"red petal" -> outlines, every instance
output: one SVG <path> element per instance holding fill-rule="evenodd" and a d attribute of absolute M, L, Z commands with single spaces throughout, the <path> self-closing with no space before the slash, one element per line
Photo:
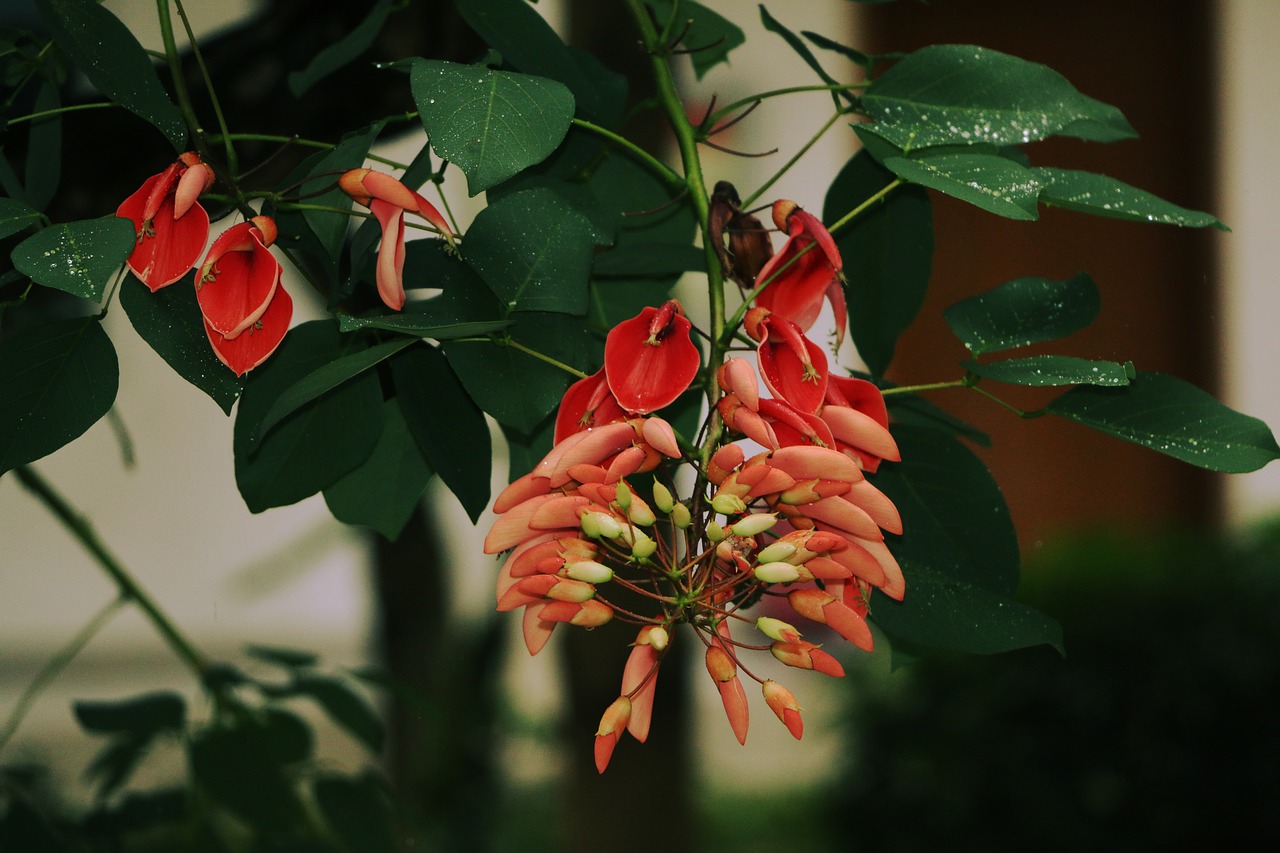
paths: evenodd
<path fill-rule="evenodd" d="M 689 337 L 691 323 L 680 312 L 672 313 L 663 330 L 655 336 L 651 334 L 651 325 L 661 309 L 647 307 L 637 316 L 618 324 L 607 336 L 605 348 L 605 368 L 609 386 L 620 405 L 629 412 L 646 414 L 667 406 L 686 390 L 697 373 L 700 363 L 700 353 Z"/>
<path fill-rule="evenodd" d="M 400 311 L 405 300 L 403 282 L 403 267 L 405 255 L 404 238 L 404 210 L 387 202 L 375 199 L 370 204 L 370 208 L 381 225 L 382 235 L 376 266 L 376 283 L 382 301 L 393 310 Z"/>
<path fill-rule="evenodd" d="M 292 313 L 292 301 L 285 289 L 281 286 L 255 325 L 233 339 L 228 340 L 211 327 L 206 319 L 204 326 L 216 356 L 239 376 L 245 374 L 266 360 L 280 344 L 288 328 Z"/>
<path fill-rule="evenodd" d="M 260 319 L 273 301 L 281 273 L 281 267 L 269 250 L 258 241 L 255 228 L 249 223 L 240 223 L 251 227 L 245 231 L 250 237 L 248 250 L 233 249 L 226 251 L 211 265 L 207 258 L 196 281 L 197 298 L 206 322 L 215 330 L 229 340 L 234 339 Z M 226 242 L 237 245 L 242 238 L 237 235 Z M 221 236 L 210 253 L 211 258 L 223 240 Z"/>
<path fill-rule="evenodd" d="M 124 201 L 117 210 L 116 215 L 133 221 L 138 238 L 132 252 L 126 262 L 131 272 L 153 292 L 178 280 L 196 265 L 205 247 L 209 229 L 208 215 L 198 203 L 193 205 L 186 215 L 178 219 L 174 219 L 174 203 L 172 195 L 164 195 L 150 227 L 152 234 L 144 234 L 145 210 L 150 193 L 163 176 L 157 175 L 147 180 L 140 189 Z"/>
<path fill-rule="evenodd" d="M 588 428 L 625 420 L 627 416 L 608 387 L 605 371 L 602 367 L 597 373 L 573 383 L 563 396 L 557 413 L 553 443 L 558 444 L 570 435 Z"/>
<path fill-rule="evenodd" d="M 783 399 L 797 410 L 809 414 L 816 413 L 825 399 L 828 381 L 827 359 L 823 350 L 803 335 L 795 324 L 783 317 L 769 314 L 760 325 L 766 332 L 757 350 L 759 373 L 772 394 Z"/>

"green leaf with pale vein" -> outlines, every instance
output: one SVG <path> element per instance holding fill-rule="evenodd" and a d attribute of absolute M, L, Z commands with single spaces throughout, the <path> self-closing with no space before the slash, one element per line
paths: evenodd
<path fill-rule="evenodd" d="M 1120 363 L 1057 355 L 1038 355 L 982 364 L 971 362 L 964 363 L 965 369 L 978 376 L 996 381 L 1033 387 L 1071 385 L 1078 384 L 1117 387 L 1128 385 L 1136 374 L 1132 362 Z"/>
<path fill-rule="evenodd" d="M 1000 155 L 971 153 L 950 153 L 920 158 L 889 157 L 884 162 L 885 166 L 905 181 L 934 189 L 995 214 L 1017 220 L 1028 221 L 1038 219 L 1037 203 L 1042 187 L 1034 174 L 1027 168 Z"/>
<path fill-rule="evenodd" d="M 133 224 L 128 220 L 113 215 L 96 219 L 63 223 L 43 229 L 25 240 L 14 249 L 11 258 L 16 268 L 37 283 L 95 301 L 100 301 L 111 278 L 132 251 L 136 238 Z"/>
<path fill-rule="evenodd" d="M 1231 230 L 1211 214 L 1180 207 L 1150 193 L 1104 175 L 1075 170 L 1042 167 L 1031 170 L 1036 179 L 1043 184 L 1040 202 L 1069 210 L 1118 219 L 1176 225 L 1186 227 L 1214 227 L 1224 231 Z"/>
<path fill-rule="evenodd" d="M 957 303 L 944 310 L 944 318 L 954 333 L 973 354 L 1003 350 L 1064 337 L 1089 325 L 1100 311 L 1100 300 L 1096 286 L 1090 277 L 1082 273 L 1064 281 L 1035 277 L 1017 279 Z"/>

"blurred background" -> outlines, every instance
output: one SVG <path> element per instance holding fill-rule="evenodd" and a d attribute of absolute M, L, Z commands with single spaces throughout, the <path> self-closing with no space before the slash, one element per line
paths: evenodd
<path fill-rule="evenodd" d="M 1063 623 L 1068 656 L 1040 648 L 988 659 L 933 656 L 891 673 L 886 654 L 842 658 L 851 674 L 843 683 L 788 677 L 806 710 L 806 739 L 797 745 L 759 703 L 748 747 L 738 747 L 702 675 L 664 671 L 663 702 L 649 744 L 622 743 L 606 776 L 597 779 L 589 752 L 599 713 L 616 694 L 621 668 L 564 631 L 538 659 L 527 658 L 514 620 L 491 613 L 495 564 L 481 555 L 469 521 L 445 490 L 431 490 L 425 512 L 396 544 L 334 522 L 320 497 L 255 516 L 243 508 L 230 466 L 231 424 L 210 400 L 175 376 L 114 310 L 106 322 L 122 361 L 117 411 L 133 442 L 137 462 L 126 468 L 107 421 L 36 467 L 80 509 L 155 598 L 208 654 L 252 669 L 246 642 L 311 649 L 332 669 L 375 665 L 393 674 L 403 691 L 377 694 L 391 728 L 383 763 L 403 813 L 404 837 L 427 849 L 576 849 L 827 850 L 1005 849 L 1179 849 L 1209 843 L 1225 832 L 1258 842 L 1280 840 L 1277 725 L 1280 580 L 1280 468 L 1227 479 L 1050 418 L 1026 422 L 958 391 L 932 399 L 992 435 L 980 453 L 1005 491 L 1024 553 L 1024 598 Z M 902 384 L 950 379 L 965 352 L 946 330 L 939 312 L 958 299 L 1020 276 L 1091 274 L 1103 295 L 1099 322 L 1066 342 L 1066 352 L 1179 375 L 1273 426 L 1280 423 L 1274 326 L 1279 314 L 1275 139 L 1280 139 L 1280 18 L 1269 0 L 1083 2 L 790 0 L 767 5 L 781 23 L 879 53 L 943 42 L 979 44 L 1050 65 L 1088 95 L 1120 107 L 1141 139 L 1107 146 L 1055 139 L 1030 149 L 1033 162 L 1100 171 L 1187 207 L 1212 211 L 1234 229 L 1229 235 L 1114 222 L 1043 208 L 1040 223 L 1008 222 L 935 195 L 936 256 L 930 294 L 889 375 Z M 361 20 L 368 4 L 206 1 L 187 4 L 234 128 L 323 139 L 411 104 L 404 77 L 363 63 L 298 102 L 274 97 L 285 77 Z M 50 656 L 115 594 L 98 568 L 10 476 L 0 480 L 5 551 L 0 572 L 0 720 Z M 138 616 L 126 608 L 41 696 L 0 762 L 43 761 L 72 805 L 88 801 L 82 773 L 98 746 L 75 725 L 71 700 L 119 698 L 164 685 L 195 696 L 189 677 Z M 67 163 L 54 219 L 103 215 L 172 155 L 135 121 L 101 111 L 67 122 Z M 742 0 L 704 0 L 747 30 L 747 43 L 701 82 L 686 74 L 692 113 L 766 89 L 814 82 L 810 71 Z M 719 142 L 744 151 L 780 150 L 760 161 L 707 152 L 706 173 L 749 191 L 776 170 L 827 118 L 830 103 L 819 93 L 768 102 Z M 536 7 L 567 41 L 595 51 L 633 79 L 633 99 L 644 98 L 643 59 L 615 3 L 540 0 Z M 371 50 L 369 60 L 420 55 L 470 62 L 481 48 L 447 1 L 411 0 Z M 854 135 L 837 126 L 770 194 L 818 211 L 829 180 L 854 152 Z M 149 48 L 160 45 L 151 1 L 107 0 Z M 317 718 L 325 761 L 356 768 L 368 759 L 347 737 Z M 153 755 L 133 784 L 142 788 L 182 771 L 180 751 Z M 4 25 L 38 28 L 32 4 L 6 2 Z M 407 161 L 423 142 L 410 136 L 388 142 L 387 155 Z M 631 133 L 657 151 L 667 140 L 649 122 Z M 469 209 L 464 186 L 445 186 L 456 211 Z M 841 80 L 855 73 L 827 56 L 823 62 Z"/>

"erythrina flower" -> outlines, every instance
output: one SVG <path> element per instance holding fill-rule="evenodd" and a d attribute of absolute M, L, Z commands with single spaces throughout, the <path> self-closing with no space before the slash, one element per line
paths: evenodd
<path fill-rule="evenodd" d="M 572 384 L 563 396 L 556 417 L 553 442 L 558 444 L 573 433 L 627 419 L 628 415 L 619 404 L 609 387 L 604 368 L 594 374 Z"/>
<path fill-rule="evenodd" d="M 116 216 L 132 220 L 137 236 L 135 246 L 126 263 L 131 272 L 153 292 L 180 279 L 195 265 L 204 249 L 209 230 L 209 217 L 196 199 L 214 182 L 213 171 L 193 152 L 186 152 L 161 173 L 149 178 L 117 208 Z"/>
<path fill-rule="evenodd" d="M 769 282 L 757 298 L 756 304 L 793 321 L 804 332 L 811 327 L 819 315 L 824 298 L 831 301 L 837 328 L 837 348 L 844 337 L 847 321 L 841 278 L 842 260 L 833 238 L 820 221 L 797 206 L 795 202 L 783 199 L 773 203 L 772 214 L 775 224 L 790 235 L 782 249 L 761 268 L 756 279 L 757 283 Z"/>
<path fill-rule="evenodd" d="M 697 373 L 700 363 L 700 353 L 690 339 L 691 324 L 677 300 L 670 300 L 659 308 L 645 307 L 639 315 L 619 324 L 609 332 L 605 342 L 604 365 L 609 387 L 621 407 L 631 413 L 646 414 L 667 406 L 686 390 Z"/>
<path fill-rule="evenodd" d="M 201 266 L 196 279 L 197 299 L 201 309 L 206 333 L 218 358 L 239 376 L 265 361 L 281 342 L 291 320 L 292 300 L 279 284 L 281 267 L 267 247 L 274 242 L 277 231 L 273 219 L 257 215 L 251 220 L 234 225 L 217 238 Z"/>
<path fill-rule="evenodd" d="M 339 180 L 339 187 L 356 202 L 368 207 L 380 223 L 382 234 L 375 274 L 379 294 L 385 304 L 393 310 L 401 310 L 405 300 L 403 281 L 403 269 L 405 254 L 405 229 L 404 216 L 406 212 L 418 213 L 439 230 L 452 247 L 454 236 L 447 222 L 437 209 L 420 195 L 389 175 L 365 168 L 349 170 Z"/>

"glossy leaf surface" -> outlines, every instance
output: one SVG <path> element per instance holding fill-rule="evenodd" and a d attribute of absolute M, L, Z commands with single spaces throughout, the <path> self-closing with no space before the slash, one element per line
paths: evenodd
<path fill-rule="evenodd" d="M 69 222 L 45 228 L 25 240 L 14 249 L 11 257 L 16 268 L 37 283 L 95 301 L 100 301 L 111 278 L 132 251 L 136 236 L 130 220 L 107 215 L 98 219 Z"/>
<path fill-rule="evenodd" d="M 982 364 L 967 361 L 964 365 L 966 370 L 978 376 L 996 381 L 1027 386 L 1050 386 L 1079 384 L 1116 387 L 1128 385 L 1136 374 L 1132 361 L 1124 364 L 1058 355 L 1039 355 Z"/>
<path fill-rule="evenodd" d="M 952 305 L 944 311 L 944 316 L 953 333 L 976 355 L 1064 337 L 1089 325 L 1095 318 L 1101 306 L 1096 286 L 1088 276 L 1082 273 L 1064 281 L 1035 277 L 1017 279 Z"/>
<path fill-rule="evenodd" d="M 1018 163 L 997 155 L 974 153 L 949 153 L 918 158 L 890 157 L 883 164 L 903 180 L 939 191 L 994 214 L 1017 220 L 1027 221 L 1039 218 L 1037 204 L 1042 187 L 1031 171 Z"/>
<path fill-rule="evenodd" d="M 392 9 L 392 0 L 376 0 L 363 20 L 339 40 L 316 55 L 303 70 L 290 73 L 288 80 L 289 91 L 296 97 L 300 97 L 318 82 L 352 62 L 369 49 L 381 31 Z"/>
<path fill-rule="evenodd" d="M 1043 203 L 1079 212 L 1125 220 L 1177 225 L 1185 227 L 1214 227 L 1224 231 L 1231 230 L 1215 217 L 1207 213 L 1184 208 L 1166 201 L 1150 193 L 1104 175 L 1075 170 L 1052 168 L 1032 168 L 1032 173 L 1043 186 L 1040 199 Z"/>

